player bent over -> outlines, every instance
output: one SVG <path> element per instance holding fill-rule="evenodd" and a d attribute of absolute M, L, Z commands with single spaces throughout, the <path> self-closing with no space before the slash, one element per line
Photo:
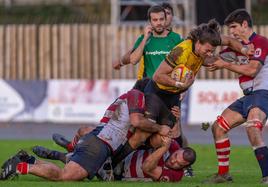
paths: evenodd
<path fill-rule="evenodd" d="M 120 96 L 108 109 L 100 125 L 91 132 L 82 137 L 79 141 L 69 162 L 62 168 L 52 163 L 42 161 L 38 161 L 37 164 L 32 165 L 26 162 L 23 162 L 17 155 L 8 160 L 3 164 L 0 179 L 4 180 L 14 176 L 17 172 L 23 174 L 30 173 L 54 181 L 72 181 L 81 180 L 88 177 L 90 180 L 94 177 L 97 171 L 102 165 L 108 157 L 112 155 L 115 150 L 122 144 L 127 141 L 127 132 L 131 126 L 138 128 L 151 133 L 158 133 L 163 136 L 167 136 L 170 135 L 170 128 L 165 125 L 159 125 L 145 118 L 143 113 L 145 109 L 145 98 L 143 93 L 135 88 Z"/>

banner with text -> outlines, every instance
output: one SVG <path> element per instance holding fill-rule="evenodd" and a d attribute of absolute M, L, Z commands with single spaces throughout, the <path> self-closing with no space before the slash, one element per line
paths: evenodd
<path fill-rule="evenodd" d="M 0 96 L 0 121 L 33 121 L 37 122 L 42 121 L 69 123 L 77 122 L 78 123 L 98 123 L 108 106 L 120 95 L 128 91 L 133 87 L 135 80 L 58 80 L 38 81 L 0 80 L 0 87 L 1 91 Z M 187 93 L 181 105 L 182 121 L 183 124 L 199 124 L 202 122 L 207 122 L 214 121 L 219 114 L 232 102 L 242 95 L 237 82 L 233 80 L 196 80 L 192 87 Z"/>
<path fill-rule="evenodd" d="M 188 123 L 192 125 L 197 125 L 203 122 L 211 122 L 215 121 L 216 117 L 222 113 L 224 109 L 230 105 L 234 101 L 244 95 L 243 94 L 236 80 L 197 80 L 192 86 L 190 92 L 189 110 L 188 119 Z"/>
<path fill-rule="evenodd" d="M 97 123 L 102 117 L 106 109 L 117 97 L 133 87 L 135 81 L 133 80 L 119 81 L 121 80 L 111 80 L 113 81 L 103 80 L 90 81 L 84 80 L 69 80 L 71 81 L 63 80 L 53 80 L 49 81 L 48 96 L 48 120 L 55 122 L 82 122 Z"/>

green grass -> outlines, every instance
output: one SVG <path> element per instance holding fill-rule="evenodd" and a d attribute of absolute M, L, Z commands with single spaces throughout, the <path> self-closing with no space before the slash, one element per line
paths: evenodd
<path fill-rule="evenodd" d="M 43 179 L 29 175 L 19 176 L 19 178 L 15 180 L 11 181 L 0 181 L 0 186 L 15 186 L 21 187 L 36 186 L 43 186 L 47 187 L 56 186 L 65 186 L 63 187 L 71 186 L 91 186 L 98 187 L 117 186 L 132 187 L 136 186 L 140 187 L 157 186 L 162 187 L 179 185 L 180 186 L 191 186 L 195 187 L 204 186 L 208 186 L 201 183 L 206 177 L 216 172 L 217 170 L 217 163 L 215 155 L 214 145 L 195 145 L 191 146 L 197 151 L 197 160 L 193 167 L 195 172 L 195 178 L 183 178 L 180 184 L 164 183 L 152 183 L 130 182 L 113 182 L 109 183 L 105 182 L 98 182 L 97 180 L 89 181 L 86 180 L 82 182 L 48 182 Z M 263 186 L 259 183 L 261 174 L 258 165 L 251 148 L 248 146 L 233 146 L 231 152 L 231 173 L 234 179 L 234 183 L 227 186 Z M 39 140 L 0 140 L 0 164 L 10 156 L 15 153 L 22 148 L 29 150 L 32 146 L 37 145 L 41 145 L 56 149 L 60 148 L 51 141 Z M 219 186 L 226 186 L 226 184 L 216 185 Z"/>

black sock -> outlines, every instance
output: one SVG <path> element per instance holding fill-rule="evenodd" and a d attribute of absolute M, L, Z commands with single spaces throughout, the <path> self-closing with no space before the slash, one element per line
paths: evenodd
<path fill-rule="evenodd" d="M 31 157 L 30 155 L 26 162 L 29 164 L 35 164 L 36 158 L 35 157 L 31 155 Z"/>
<path fill-rule="evenodd" d="M 61 162 L 66 163 L 66 154 L 58 151 L 51 151 L 48 157 L 50 159 L 63 161 Z"/>
<path fill-rule="evenodd" d="M 133 149 L 130 145 L 128 141 L 127 141 L 120 150 L 116 152 L 116 153 L 112 158 L 112 166 L 113 168 L 117 166 L 116 165 L 120 162 L 132 152 L 136 149 Z"/>
<path fill-rule="evenodd" d="M 264 177 L 268 176 L 268 149 L 266 145 L 265 147 L 261 147 L 256 149 L 254 152 L 262 172 L 262 176 Z"/>
<path fill-rule="evenodd" d="M 175 138 L 175 141 L 181 146 L 179 147 L 183 147 L 183 141 L 182 136 L 178 136 L 180 137 Z"/>

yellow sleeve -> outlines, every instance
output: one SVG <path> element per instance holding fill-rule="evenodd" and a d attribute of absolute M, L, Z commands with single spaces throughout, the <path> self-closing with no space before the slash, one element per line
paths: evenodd
<path fill-rule="evenodd" d="M 144 58 L 143 55 L 139 63 L 139 66 L 137 74 L 137 79 L 140 80 L 143 78 L 144 72 L 145 71 L 144 64 Z"/>
<path fill-rule="evenodd" d="M 166 62 L 173 68 L 174 68 L 178 65 L 180 64 L 180 57 L 183 53 L 183 48 L 180 46 L 176 46 L 176 47 L 172 49 L 172 50 L 166 57 Z"/>

